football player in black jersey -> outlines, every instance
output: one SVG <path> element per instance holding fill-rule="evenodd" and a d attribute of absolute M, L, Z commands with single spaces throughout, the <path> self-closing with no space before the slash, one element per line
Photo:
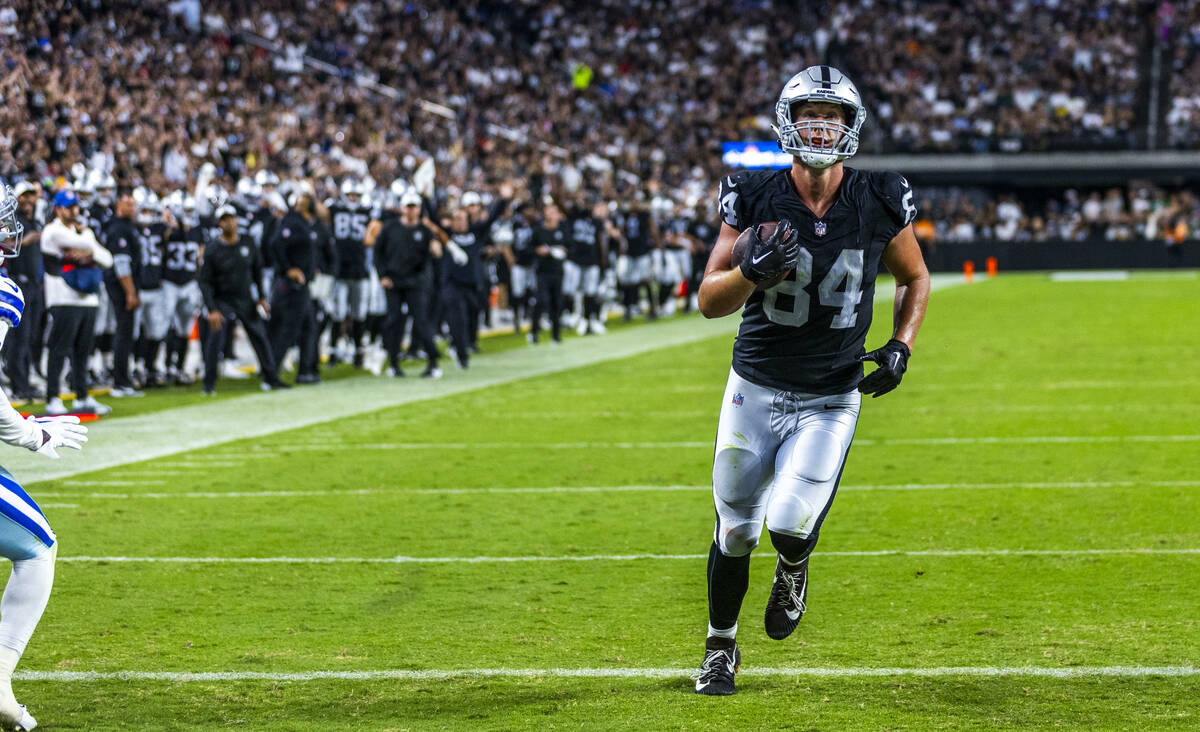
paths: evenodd
<path fill-rule="evenodd" d="M 371 282 L 365 240 L 368 226 L 372 218 L 370 209 L 364 198 L 366 189 L 361 181 L 347 178 L 341 186 L 341 200 L 330 203 L 328 207 L 337 254 L 337 271 L 329 273 L 335 276 L 331 317 L 336 324 L 331 337 L 331 349 L 337 356 L 342 338 L 349 337 L 354 367 L 361 368 L 364 362 L 363 339 L 365 333 Z"/>
<path fill-rule="evenodd" d="M 750 552 L 756 547 L 765 521 L 778 556 L 775 581 L 765 608 L 767 635 L 778 640 L 790 635 L 805 610 L 809 558 L 837 488 L 857 421 L 862 393 L 880 396 L 899 385 L 927 305 L 930 282 L 911 224 L 917 212 L 907 180 L 895 172 L 865 172 L 843 167 L 842 161 L 854 154 L 866 112 L 855 86 L 835 68 L 815 65 L 794 76 L 783 89 L 776 107 L 780 147 L 794 157 L 791 169 L 736 173 L 720 185 L 721 229 L 699 290 L 699 308 L 706 317 L 722 317 L 744 307 L 716 438 L 713 481 L 717 519 L 708 564 L 709 630 L 696 693 L 715 695 L 732 694 L 740 655 L 735 640 L 738 615 L 747 586 Z M 895 276 L 896 288 L 892 340 L 865 355 L 863 345 L 870 325 L 875 282 L 880 262 Z M 738 266 L 732 264 L 732 246 L 745 228 L 781 221 L 773 236 L 752 238 Z M 879 367 L 863 379 L 862 362 L 874 361 Z M 786 278 L 765 290 L 758 288 L 785 273 Z"/>

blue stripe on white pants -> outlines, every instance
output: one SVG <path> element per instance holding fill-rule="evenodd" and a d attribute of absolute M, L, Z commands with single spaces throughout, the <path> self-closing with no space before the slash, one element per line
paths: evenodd
<path fill-rule="evenodd" d="M 55 543 L 56 537 L 44 515 L 33 500 L 5 469 L 0 468 L 0 556 L 13 560 L 31 559 L 41 554 Z"/>

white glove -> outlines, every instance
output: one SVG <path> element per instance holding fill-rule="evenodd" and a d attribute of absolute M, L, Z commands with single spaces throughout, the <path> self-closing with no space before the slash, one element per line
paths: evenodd
<path fill-rule="evenodd" d="M 555 246 L 550 248 L 551 256 L 555 259 L 560 260 L 564 260 L 567 255 L 567 251 L 565 247 Z"/>
<path fill-rule="evenodd" d="M 452 241 L 448 241 L 446 246 L 450 253 L 452 259 L 457 266 L 462 266 L 466 264 L 469 258 L 467 253 L 456 243 Z"/>
<path fill-rule="evenodd" d="M 32 450 L 53 459 L 59 458 L 55 448 L 64 447 L 80 450 L 88 440 L 87 436 L 88 428 L 82 425 L 78 417 L 69 415 L 65 416 L 41 417 L 31 417 L 27 419 L 35 430 L 41 430 L 41 444 Z"/>

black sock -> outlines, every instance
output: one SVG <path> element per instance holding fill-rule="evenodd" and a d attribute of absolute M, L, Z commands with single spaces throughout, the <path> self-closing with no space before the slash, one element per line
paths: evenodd
<path fill-rule="evenodd" d="M 707 570 L 709 609 L 709 623 L 713 628 L 722 629 L 733 628 L 736 624 L 743 598 L 747 590 L 750 560 L 750 554 L 739 557 L 731 557 L 722 554 L 715 542 L 711 545 Z"/>
<path fill-rule="evenodd" d="M 146 339 L 144 351 L 144 361 L 147 374 L 157 374 L 157 360 L 162 341 L 158 340 Z"/>
<path fill-rule="evenodd" d="M 785 563 L 792 565 L 797 565 L 806 559 L 812 552 L 817 542 L 818 535 L 813 535 L 804 539 L 772 531 L 769 531 L 772 544 Z"/>
<path fill-rule="evenodd" d="M 366 325 L 365 321 L 358 321 L 356 320 L 351 322 L 351 337 L 353 344 L 355 353 L 361 353 L 363 346 L 363 336 L 366 329 Z"/>

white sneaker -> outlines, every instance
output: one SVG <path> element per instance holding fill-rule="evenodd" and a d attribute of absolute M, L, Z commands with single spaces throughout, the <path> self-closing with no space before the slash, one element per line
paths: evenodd
<path fill-rule="evenodd" d="M 110 390 L 109 395 L 114 398 L 135 397 L 144 397 L 145 393 L 142 391 L 134 389 L 130 387 L 114 387 Z"/>
<path fill-rule="evenodd" d="M 79 413 L 94 414 L 98 416 L 102 416 L 111 412 L 111 407 L 102 404 L 96 401 L 93 397 L 90 396 L 84 399 L 76 399 L 73 404 L 73 411 Z"/>
<path fill-rule="evenodd" d="M 602 335 L 606 333 L 606 327 L 600 319 L 593 319 L 590 324 L 592 332 L 598 335 Z"/>
<path fill-rule="evenodd" d="M 0 727 L 7 730 L 21 730 L 25 731 L 32 730 L 37 726 L 36 720 L 29 714 L 24 705 L 18 704 L 10 688 L 0 690 Z"/>
<path fill-rule="evenodd" d="M 248 379 L 250 375 L 241 369 L 236 363 L 227 361 L 222 366 L 221 374 L 223 378 L 236 379 Z"/>
<path fill-rule="evenodd" d="M 585 319 L 581 318 L 578 323 L 576 327 L 576 331 L 579 336 L 583 336 L 587 334 L 589 329 L 589 321 Z"/>
<path fill-rule="evenodd" d="M 45 414 L 51 416 L 63 415 L 67 413 L 67 409 L 60 398 L 56 397 L 48 400 L 45 410 Z"/>

